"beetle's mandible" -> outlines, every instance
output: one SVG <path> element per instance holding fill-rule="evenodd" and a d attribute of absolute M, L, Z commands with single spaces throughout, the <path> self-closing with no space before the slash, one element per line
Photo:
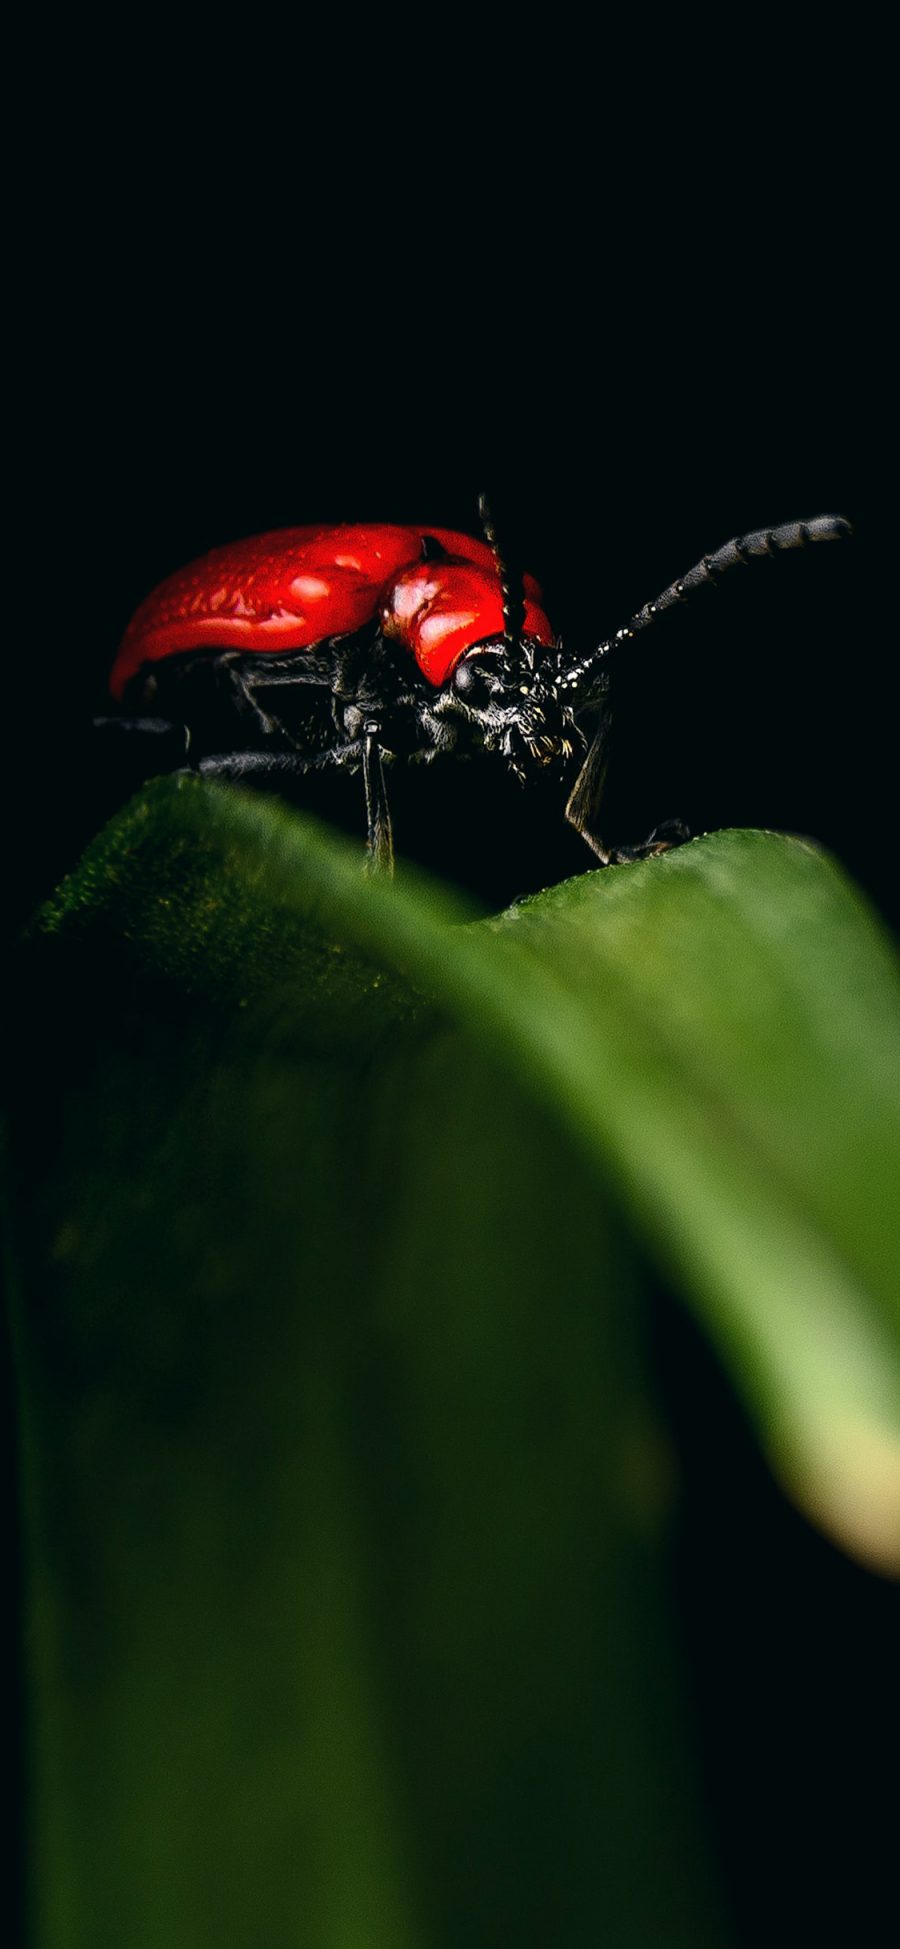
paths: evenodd
<path fill-rule="evenodd" d="M 205 775 L 290 789 L 303 774 L 335 766 L 363 776 L 369 866 L 389 872 L 393 848 L 385 773 L 398 763 L 424 764 L 463 753 L 508 766 L 524 785 L 538 773 L 558 777 L 566 817 L 604 865 L 659 853 L 688 836 L 677 821 L 657 829 L 639 845 L 611 849 L 597 827 L 609 746 L 609 654 L 671 608 L 736 567 L 788 550 L 847 536 L 851 525 L 841 516 L 823 516 L 744 534 L 708 555 L 608 638 L 579 656 L 566 653 L 543 610 L 541 589 L 528 574 L 516 583 L 506 570 L 488 509 L 482 501 L 483 539 L 439 527 L 380 524 L 317 525 L 283 530 L 226 545 L 171 576 L 143 601 L 125 633 L 109 681 L 120 714 L 111 723 L 138 736 L 178 726 L 183 764 Z"/>

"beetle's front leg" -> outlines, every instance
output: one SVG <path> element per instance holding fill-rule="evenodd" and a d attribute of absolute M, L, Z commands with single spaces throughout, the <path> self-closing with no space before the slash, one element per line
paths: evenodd
<path fill-rule="evenodd" d="M 600 837 L 596 827 L 607 773 L 611 719 L 609 705 L 605 704 L 598 718 L 593 739 L 566 806 L 565 816 L 604 865 L 633 862 L 659 854 L 690 838 L 688 828 L 679 820 L 671 820 L 656 828 L 645 841 L 634 846 L 609 847 Z"/>

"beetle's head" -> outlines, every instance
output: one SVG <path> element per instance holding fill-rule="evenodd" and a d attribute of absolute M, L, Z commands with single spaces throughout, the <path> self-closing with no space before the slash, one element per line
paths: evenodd
<path fill-rule="evenodd" d="M 445 694 L 447 707 L 465 726 L 464 736 L 483 749 L 501 754 L 522 783 L 539 772 L 561 771 L 586 742 L 575 724 L 573 710 L 560 681 L 564 673 L 560 646 L 543 633 L 548 621 L 533 604 L 540 601 L 540 590 L 525 576 L 516 575 L 501 552 L 486 496 L 480 496 L 479 508 L 485 539 L 492 552 L 502 603 L 503 631 L 470 646 L 457 663 Z M 529 625 L 540 629 L 540 634 L 529 634 Z"/>
<path fill-rule="evenodd" d="M 522 782 L 536 773 L 553 767 L 563 770 L 575 752 L 583 749 L 585 741 L 575 722 L 571 707 L 559 691 L 560 655 L 532 639 L 504 637 L 474 645 L 456 665 L 449 688 L 448 703 L 455 717 L 467 726 L 470 740 L 486 750 L 501 753 Z"/>

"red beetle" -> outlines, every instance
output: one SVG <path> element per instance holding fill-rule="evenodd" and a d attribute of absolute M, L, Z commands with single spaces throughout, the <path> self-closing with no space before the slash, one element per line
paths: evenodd
<path fill-rule="evenodd" d="M 826 516 L 747 534 L 708 556 L 584 657 L 566 656 L 543 610 L 540 588 L 529 575 L 514 590 L 497 548 L 489 514 L 481 504 L 486 540 L 442 528 L 382 524 L 316 525 L 284 530 L 225 545 L 171 576 L 145 599 L 127 628 L 112 670 L 109 688 L 124 713 L 117 721 L 132 732 L 159 731 L 160 715 L 183 730 L 183 756 L 201 774 L 284 785 L 311 771 L 336 765 L 364 775 L 369 859 L 375 868 L 391 867 L 392 843 L 384 771 L 397 762 L 427 763 L 452 752 L 485 753 L 502 759 L 524 783 L 540 769 L 564 776 L 580 761 L 565 813 L 604 864 L 659 852 L 687 835 L 675 821 L 639 846 L 612 851 L 595 829 L 609 741 L 608 652 L 698 588 L 711 585 L 729 568 L 810 542 L 837 539 L 850 531 L 843 518 Z"/>

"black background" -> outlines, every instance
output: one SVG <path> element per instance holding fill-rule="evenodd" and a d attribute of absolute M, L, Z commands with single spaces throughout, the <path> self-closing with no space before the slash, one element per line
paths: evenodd
<path fill-rule="evenodd" d="M 19 789 L 11 874 L 22 910 L 70 863 L 127 783 L 108 776 L 89 731 L 123 627 L 142 596 L 173 568 L 227 539 L 307 520 L 407 519 L 472 529 L 478 490 L 487 487 L 504 537 L 543 585 L 551 620 L 574 650 L 608 635 L 702 553 L 753 527 L 828 511 L 851 516 L 856 540 L 750 570 L 659 626 L 616 663 L 616 729 L 606 833 L 627 842 L 676 815 L 696 831 L 742 823 L 808 833 L 835 850 L 896 927 L 900 919 L 893 857 L 894 739 L 890 657 L 892 550 L 881 301 L 872 283 L 871 239 L 845 190 L 825 227 L 806 210 L 764 241 L 742 227 L 675 212 L 668 233 L 606 238 L 567 179 L 535 184 L 533 220 L 520 187 L 515 230 L 443 212 L 392 175 L 348 216 L 346 182 L 322 183 L 317 210 L 304 205 L 288 271 L 270 221 L 256 235 L 252 199 L 190 182 L 184 200 L 145 192 L 122 228 L 79 205 L 38 267 L 42 298 L 17 388 L 25 435 L 16 488 L 24 519 L 9 608 L 15 676 L 10 761 Z M 438 778 L 435 770 L 403 819 L 404 780 L 394 777 L 399 849 L 496 901 L 583 866 L 587 854 L 563 827 L 561 802 L 534 805 L 499 776 Z M 351 832 L 361 827 L 359 781 L 346 780 L 339 810 Z M 514 856 L 508 879 L 484 862 Z"/>
<path fill-rule="evenodd" d="M 830 511 L 855 521 L 854 543 L 760 566 L 651 631 L 618 668 L 609 830 L 627 840 L 678 814 L 696 830 L 743 823 L 808 833 L 833 849 L 896 927 L 895 719 L 891 694 L 891 454 L 877 158 L 848 131 L 861 102 L 842 47 L 827 73 L 809 46 L 784 69 L 784 48 L 749 31 L 739 66 L 723 48 L 698 112 L 661 61 L 654 90 L 634 52 L 585 78 L 578 47 L 505 49 L 490 70 L 461 20 L 417 41 L 398 68 L 359 43 L 358 29 L 297 59 L 268 43 L 212 74 L 174 47 L 144 93 L 126 68 L 102 125 L 80 95 L 23 192 L 23 351 L 9 378 L 24 432 L 13 485 L 22 529 L 8 591 L 7 689 L 13 912 L 23 914 L 70 864 L 108 805 L 87 732 L 122 630 L 141 596 L 174 567 L 229 537 L 315 519 L 412 519 L 471 528 L 480 487 L 544 590 L 552 621 L 574 647 L 607 635 L 704 551 L 753 526 Z M 736 1943 L 881 1940 L 895 1842 L 883 1778 L 896 1770 L 895 1592 L 839 1556 L 781 1502 L 710 1359 L 669 1299 L 660 1295 L 655 1333 L 661 1386 L 681 1456 L 684 1493 L 672 1578 L 700 1736 L 702 1776 Z M 484 893 L 479 843 L 517 846 L 508 893 L 591 862 L 550 815 L 524 858 L 507 797 L 460 806 L 450 785 L 435 800 L 435 862 Z M 398 842 L 429 857 L 427 814 Z"/>

